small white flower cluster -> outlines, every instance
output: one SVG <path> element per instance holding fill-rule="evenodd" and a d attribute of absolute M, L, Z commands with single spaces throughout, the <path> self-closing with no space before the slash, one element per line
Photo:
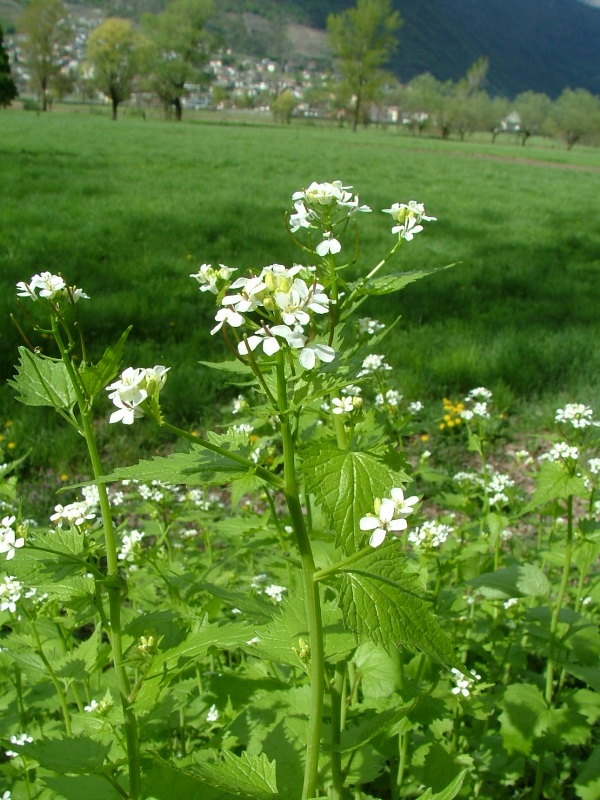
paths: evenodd
<path fill-rule="evenodd" d="M 430 550 L 440 547 L 454 530 L 451 526 L 431 520 L 427 520 L 408 534 L 408 542 L 418 549 Z"/>
<path fill-rule="evenodd" d="M 546 453 L 539 456 L 540 461 L 548 460 L 549 461 L 554 462 L 577 461 L 580 454 L 579 448 L 575 446 L 570 445 L 566 442 L 558 442 Z"/>
<path fill-rule="evenodd" d="M 267 574 L 261 573 L 252 578 L 251 584 L 251 588 L 257 591 L 258 594 L 265 594 L 278 602 L 283 601 L 283 593 L 288 590 L 284 587 L 276 584 L 263 585 L 269 580 Z"/>
<path fill-rule="evenodd" d="M 16 516 L 5 516 L 0 523 L 0 553 L 5 553 L 6 562 L 10 560 L 14 557 L 16 549 L 20 548 L 24 546 L 24 538 L 17 535 L 14 525 L 16 521 Z"/>
<path fill-rule="evenodd" d="M 240 413 L 244 410 L 250 406 L 244 395 L 240 394 L 233 400 L 232 405 L 232 414 L 236 415 Z"/>
<path fill-rule="evenodd" d="M 591 458 L 588 462 L 588 467 L 590 472 L 595 475 L 600 475 L 600 458 Z"/>
<path fill-rule="evenodd" d="M 197 273 L 190 274 L 190 277 L 196 279 L 199 284 L 200 291 L 205 292 L 209 292 L 217 295 L 219 291 L 218 281 L 225 283 L 230 280 L 232 273 L 236 270 L 219 263 L 219 268 L 215 269 L 209 264 L 203 264 Z"/>
<path fill-rule="evenodd" d="M 100 716 L 104 715 L 114 706 L 114 701 L 109 691 L 108 690 L 103 699 L 99 701 L 92 699 L 89 704 L 84 706 L 84 712 Z"/>
<path fill-rule="evenodd" d="M 219 712 L 215 704 L 212 704 L 206 716 L 206 722 L 213 723 L 217 722 L 220 716 Z"/>
<path fill-rule="evenodd" d="M 142 404 L 160 390 L 164 385 L 169 368 L 159 365 L 152 368 L 126 368 L 118 380 L 105 388 L 110 392 L 109 398 L 118 409 L 110 415 L 109 423 L 122 422 L 129 425 L 137 418 L 143 417 Z"/>
<path fill-rule="evenodd" d="M 318 360 L 329 363 L 335 358 L 335 351 L 328 345 L 308 342 L 309 337 L 303 329 L 311 322 L 311 314 L 328 314 L 330 300 L 323 290 L 323 286 L 314 280 L 309 284 L 299 273 L 307 274 L 307 268 L 297 265 L 289 269 L 276 263 L 263 268 L 259 275 L 248 278 L 242 277 L 230 284 L 229 290 L 238 290 L 222 297 L 221 307 L 215 317 L 216 324 L 210 332 L 214 335 L 226 324 L 236 329 L 241 328 L 247 321 L 244 315 L 259 310 L 271 318 L 268 322 L 264 320 L 258 327 L 252 323 L 253 332 L 238 342 L 238 351 L 243 357 L 261 347 L 266 356 L 272 356 L 281 349 L 282 341 L 293 350 L 299 350 L 299 361 L 306 370 L 314 368 Z"/>
<path fill-rule="evenodd" d="M 378 354 L 370 354 L 363 360 L 362 367 L 357 376 L 359 378 L 378 373 L 391 371 L 392 367 L 385 361 L 385 356 Z"/>
<path fill-rule="evenodd" d="M 384 328 L 385 328 L 385 324 L 370 318 L 360 318 L 357 322 L 357 326 L 359 335 L 363 335 L 365 334 L 371 336 L 375 334 Z"/>
<path fill-rule="evenodd" d="M 76 501 L 65 506 L 57 504 L 54 509 L 55 513 L 50 516 L 50 521 L 55 523 L 60 529 L 64 523 L 78 527 L 83 526 L 86 522 L 95 520 L 96 516 L 96 503 L 91 504 L 85 501 Z"/>
<path fill-rule="evenodd" d="M 16 613 L 16 603 L 20 600 L 23 593 L 23 587 L 22 583 L 12 576 L 4 576 L 3 581 L 0 585 L 0 611 L 8 611 L 12 613 Z"/>
<path fill-rule="evenodd" d="M 468 421 L 475 419 L 489 419 L 490 417 L 488 406 L 492 399 L 492 393 L 487 389 L 483 387 L 479 387 L 470 391 L 464 399 L 464 408 L 459 411 L 459 415 L 463 420 Z"/>
<path fill-rule="evenodd" d="M 402 394 L 396 390 L 392 389 L 388 389 L 385 394 L 379 393 L 376 395 L 374 403 L 377 408 L 389 407 L 394 409 L 397 408 L 403 398 Z"/>
<path fill-rule="evenodd" d="M 390 498 L 376 498 L 374 502 L 374 514 L 368 514 L 360 519 L 359 526 L 361 531 L 371 531 L 369 542 L 371 547 L 376 548 L 383 543 L 388 533 L 396 535 L 408 527 L 406 517 L 415 511 L 415 505 L 419 499 L 416 495 L 405 499 L 402 488 L 391 488 Z"/>
<path fill-rule="evenodd" d="M 80 289 L 73 287 L 68 287 L 66 283 L 62 277 L 48 272 L 44 272 L 31 277 L 30 283 L 20 282 L 17 283 L 17 296 L 29 298 L 35 301 L 41 298 L 53 301 L 65 298 L 71 299 L 74 303 L 81 299 L 89 299 L 89 296 Z"/>
<path fill-rule="evenodd" d="M 144 532 L 134 529 L 123 534 L 120 552 L 118 554 L 118 560 L 132 562 L 138 549 L 137 545 L 141 542 L 144 536 Z"/>
<path fill-rule="evenodd" d="M 392 234 L 398 234 L 400 238 L 410 242 L 416 233 L 423 231 L 422 221 L 436 221 L 435 217 L 425 215 L 424 204 L 411 200 L 408 204 L 400 203 L 395 203 L 388 209 L 383 209 L 383 212 L 391 214 L 392 218 L 397 224 L 392 227 Z"/>
<path fill-rule="evenodd" d="M 350 186 L 343 186 L 341 182 L 336 180 L 331 183 L 327 182 L 321 183 L 313 182 L 307 189 L 294 192 L 291 198 L 294 202 L 295 212 L 289 216 L 289 226 L 292 234 L 303 228 L 311 228 L 318 227 L 325 228 L 322 241 L 315 248 L 317 254 L 322 257 L 331 254 L 335 254 L 341 251 L 341 243 L 334 237 L 333 226 L 337 223 L 344 222 L 351 215 L 357 212 L 371 212 L 368 206 L 360 206 L 358 197 L 349 192 Z"/>
<path fill-rule="evenodd" d="M 577 429 L 582 429 L 587 427 L 600 425 L 600 422 L 594 420 L 592 408 L 586 406 L 580 403 L 569 403 L 564 408 L 556 410 L 555 418 L 555 422 L 567 424 Z"/>
<path fill-rule="evenodd" d="M 488 495 L 489 502 L 491 506 L 502 506 L 509 503 L 509 498 L 505 490 L 515 487 L 515 481 L 505 474 L 498 472 L 493 472 L 489 478 L 485 488 Z"/>
<path fill-rule="evenodd" d="M 33 738 L 25 733 L 15 735 L 11 735 L 10 739 L 10 743 L 15 746 L 19 747 L 23 747 L 25 744 L 33 742 Z M 6 750 L 6 756 L 10 758 L 15 758 L 21 755 L 20 753 L 12 750 Z"/>
<path fill-rule="evenodd" d="M 453 695 L 460 695 L 466 698 L 470 696 L 473 685 L 475 682 L 481 680 L 481 676 L 473 670 L 470 670 L 471 678 L 468 678 L 455 668 L 452 668 L 451 670 L 455 685 L 451 690 Z"/>

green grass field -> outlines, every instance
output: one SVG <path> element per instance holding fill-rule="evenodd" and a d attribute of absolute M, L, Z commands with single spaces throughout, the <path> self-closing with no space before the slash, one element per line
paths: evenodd
<path fill-rule="evenodd" d="M 163 397 L 167 411 L 189 426 L 211 416 L 219 400 L 231 395 L 215 374 L 198 367 L 197 360 L 213 358 L 221 347 L 209 334 L 215 308 L 187 275 L 205 262 L 223 263 L 241 270 L 276 262 L 289 263 L 299 256 L 282 222 L 293 191 L 313 181 L 343 179 L 375 210 L 411 199 L 419 200 L 439 220 L 403 249 L 398 263 L 404 270 L 461 261 L 454 269 L 409 287 L 395 300 L 379 300 L 363 310 L 386 322 L 403 315 L 386 346 L 390 362 L 397 368 L 398 386 L 413 399 L 438 398 L 483 384 L 499 393 L 506 403 L 548 408 L 566 400 L 596 404 L 600 372 L 600 151 L 580 148 L 569 153 L 557 146 L 447 142 L 403 136 L 393 129 L 352 132 L 346 129 L 297 125 L 215 124 L 218 119 L 197 117 L 178 124 L 131 116 L 112 124 L 107 115 L 87 111 L 41 115 L 10 110 L 0 112 L 0 375 L 3 383 L 12 373 L 20 338 L 8 315 L 17 310 L 14 284 L 44 270 L 59 272 L 93 297 L 80 311 L 90 353 L 97 353 L 133 323 L 126 363 L 143 367 L 161 362 L 173 368 Z M 43 442 L 4 384 L 0 394 L 0 413 L 20 424 L 19 451 L 35 445 L 39 463 L 55 466 L 59 453 L 49 420 Z M 358 271 L 370 268 L 391 244 L 389 217 L 375 213 L 363 221 Z M 111 452 L 123 443 L 109 437 L 105 444 Z"/>

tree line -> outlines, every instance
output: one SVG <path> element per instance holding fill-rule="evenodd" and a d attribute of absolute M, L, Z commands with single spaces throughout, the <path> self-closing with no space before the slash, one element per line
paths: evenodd
<path fill-rule="evenodd" d="M 390 109 L 394 109 L 396 122 L 418 135 L 436 131 L 443 139 L 454 135 L 462 139 L 475 132 L 489 132 L 493 141 L 504 132 L 513 132 L 524 145 L 531 136 L 562 135 L 569 149 L 577 142 L 595 144 L 600 140 L 600 99 L 583 89 L 566 89 L 555 101 L 540 92 L 526 91 L 512 100 L 490 96 L 484 89 L 489 64 L 486 58 L 479 58 L 459 81 L 441 81 L 427 72 L 403 85 L 385 68 L 398 44 L 398 32 L 403 22 L 388 0 L 357 0 L 356 6 L 328 17 L 327 29 L 330 48 L 335 60 L 335 68 L 328 74 L 317 76 L 300 93 L 289 88 L 289 74 L 274 75 L 269 96 L 231 98 L 224 86 L 213 92 L 213 100 L 248 105 L 257 102 L 271 107 L 275 119 L 288 123 L 301 103 L 313 115 L 349 121 L 353 130 L 374 120 L 390 120 Z M 80 79 L 88 88 L 101 91 L 111 102 L 113 116 L 116 120 L 119 106 L 135 92 L 153 93 L 166 111 L 181 120 L 188 85 L 208 88 L 211 79 L 206 67 L 211 54 L 224 43 L 207 30 L 207 23 L 215 12 L 214 0 L 172 0 L 161 14 L 143 14 L 138 25 L 117 17 L 108 18 L 88 35 L 85 61 L 80 70 Z M 67 10 L 59 0 L 30 0 L 17 25 L 31 82 L 39 94 L 43 110 L 47 109 L 51 90 L 59 94 L 70 90 L 68 75 L 62 67 L 62 54 L 73 33 Z M 16 95 L 0 33 L 0 105 L 7 105 Z"/>

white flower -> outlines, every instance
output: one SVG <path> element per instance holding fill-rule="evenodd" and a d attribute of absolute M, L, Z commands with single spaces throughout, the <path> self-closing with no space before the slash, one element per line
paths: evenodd
<path fill-rule="evenodd" d="M 600 458 L 591 458 L 588 462 L 588 467 L 591 473 L 595 475 L 600 474 Z"/>
<path fill-rule="evenodd" d="M 454 530 L 451 526 L 431 520 L 429 520 L 409 533 L 408 540 L 414 547 L 425 549 L 433 549 L 438 547 L 445 542 L 448 536 Z"/>
<path fill-rule="evenodd" d="M 119 379 L 105 388 L 110 392 L 109 397 L 118 410 L 112 413 L 109 420 L 110 424 L 121 421 L 125 424 L 132 424 L 135 419 L 143 416 L 143 411 L 140 407 L 143 402 L 161 389 L 165 382 L 169 368 L 160 365 L 150 368 L 126 368 Z"/>
<path fill-rule="evenodd" d="M 331 232 L 329 232 L 324 234 L 324 238 L 315 248 L 317 254 L 322 257 L 326 256 L 328 254 L 335 255 L 341 251 L 341 243 L 335 238 Z"/>
<path fill-rule="evenodd" d="M 10 740 L 11 744 L 19 747 L 23 746 L 27 743 L 33 743 L 33 738 L 24 733 L 10 736 Z"/>
<path fill-rule="evenodd" d="M 392 227 L 392 234 L 399 234 L 400 237 L 410 242 L 415 234 L 423 230 L 422 221 L 436 221 L 435 217 L 425 215 L 424 204 L 411 200 L 408 204 L 400 203 L 395 203 L 388 209 L 383 209 L 384 213 L 388 213 L 392 215 L 393 220 L 399 224 Z"/>
<path fill-rule="evenodd" d="M 219 290 L 217 283 L 219 279 L 227 281 L 235 270 L 220 263 L 218 271 L 209 264 L 203 264 L 199 269 L 198 273 L 190 274 L 191 277 L 197 280 L 200 285 L 200 291 L 206 292 L 207 291 L 217 295 Z"/>
<path fill-rule="evenodd" d="M 74 287 L 68 287 L 62 277 L 48 272 L 34 275 L 29 284 L 22 282 L 17 283 L 17 295 L 23 297 L 27 297 L 35 301 L 38 297 L 53 300 L 71 295 L 73 302 L 77 302 L 80 299 L 89 299 L 88 295 L 81 290 Z M 39 290 L 39 295 L 35 293 Z"/>
<path fill-rule="evenodd" d="M 361 377 L 378 372 L 392 371 L 392 367 L 388 365 L 383 355 L 375 354 L 370 354 L 363 360 L 362 367 L 357 376 Z"/>
<path fill-rule="evenodd" d="M 411 414 L 416 414 L 423 410 L 425 405 L 420 401 L 414 401 L 408 404 L 408 409 Z"/>
<path fill-rule="evenodd" d="M 311 343 L 304 347 L 301 351 L 299 358 L 300 363 L 305 369 L 309 370 L 314 368 L 318 359 L 326 363 L 332 362 L 335 358 L 335 353 L 334 349 L 327 345 L 316 343 Z"/>
<path fill-rule="evenodd" d="M 558 442 L 551 448 L 549 452 L 540 456 L 540 460 L 548 460 L 553 462 L 557 462 L 563 460 L 569 460 L 576 461 L 579 457 L 579 450 L 576 446 L 572 446 L 565 442 Z"/>
<path fill-rule="evenodd" d="M 89 705 L 84 706 L 84 711 L 88 713 L 94 713 L 99 709 L 100 705 L 95 699 L 92 699 Z"/>
<path fill-rule="evenodd" d="M 566 423 L 571 425 L 575 428 L 579 429 L 599 424 L 593 420 L 593 410 L 583 404 L 572 403 L 567 405 L 562 409 L 556 410 L 555 421 L 558 423 Z"/>
<path fill-rule="evenodd" d="M 346 414 L 350 414 L 354 410 L 353 399 L 352 397 L 348 397 L 338 398 L 337 397 L 332 399 L 332 413 L 338 415 Z"/>
<path fill-rule="evenodd" d="M 470 695 L 472 686 L 476 681 L 481 680 L 481 676 L 477 674 L 474 670 L 470 670 L 471 678 L 465 676 L 458 670 L 453 667 L 451 671 L 456 685 L 451 690 L 453 695 L 461 695 L 466 698 Z"/>
<path fill-rule="evenodd" d="M 217 311 L 215 318 L 217 325 L 209 332 L 213 335 L 220 330 L 226 321 L 231 327 L 241 327 L 244 323 L 244 319 L 242 315 L 232 308 L 224 307 Z"/>
<path fill-rule="evenodd" d="M 0 553 L 6 553 L 6 561 L 11 560 L 15 554 L 15 550 L 24 546 L 24 537 L 17 538 L 16 531 L 11 527 L 17 519 L 13 516 L 3 518 L 0 524 Z"/>
<path fill-rule="evenodd" d="M 212 704 L 207 714 L 206 718 L 207 722 L 212 723 L 217 722 L 220 716 L 219 712 L 215 704 Z"/>
<path fill-rule="evenodd" d="M 50 521 L 55 523 L 58 527 L 62 527 L 62 523 L 66 522 L 73 525 L 80 526 L 84 524 L 86 520 L 92 520 L 96 518 L 96 513 L 86 501 L 79 501 L 63 506 L 59 504 L 55 506 L 55 513 L 50 516 Z"/>
<path fill-rule="evenodd" d="M 385 324 L 381 323 L 375 319 L 367 318 L 360 318 L 358 321 L 358 330 L 359 334 L 364 334 L 373 335 L 384 328 L 385 328 Z"/>
<path fill-rule="evenodd" d="M 12 576 L 4 576 L 3 583 L 0 583 L 0 611 L 8 611 L 12 613 L 16 613 L 16 604 L 20 599 L 22 595 L 23 587 L 22 583 Z"/>
<path fill-rule="evenodd" d="M 407 498 L 404 498 L 404 491 L 400 488 L 392 488 L 390 492 L 391 498 L 395 505 L 395 511 L 396 515 L 407 516 L 415 511 L 414 507 L 419 500 L 418 496 L 411 496 Z"/>
<path fill-rule="evenodd" d="M 287 591 L 286 587 L 281 586 L 274 584 L 272 584 L 264 588 L 264 594 L 274 599 L 278 602 L 282 602 L 284 592 Z"/>
<path fill-rule="evenodd" d="M 314 213 L 307 209 L 302 200 L 297 200 L 294 204 L 296 211 L 296 213 L 290 215 L 289 222 L 291 232 L 294 233 L 301 228 L 311 228 L 311 220 L 314 219 Z"/>
<path fill-rule="evenodd" d="M 395 501 L 391 499 L 375 499 L 375 513 L 366 515 L 360 519 L 359 526 L 361 531 L 372 531 L 369 541 L 370 546 L 375 548 L 381 545 L 385 539 L 388 532 L 394 533 L 407 529 L 407 521 L 403 518 L 395 519 L 396 505 Z"/>

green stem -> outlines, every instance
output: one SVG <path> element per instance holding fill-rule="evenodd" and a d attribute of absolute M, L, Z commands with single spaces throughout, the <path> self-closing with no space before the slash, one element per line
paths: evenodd
<path fill-rule="evenodd" d="M 336 800 L 342 800 L 343 794 L 343 781 L 340 750 L 342 726 L 342 702 L 346 680 L 346 662 L 338 662 L 335 666 L 335 676 L 330 688 L 331 700 L 331 765 L 333 786 L 332 797 Z"/>
<path fill-rule="evenodd" d="M 61 337 L 56 318 L 52 316 L 52 329 L 76 396 L 81 417 L 81 421 L 99 497 L 107 563 L 107 573 L 104 582 L 109 602 L 109 629 L 107 633 L 110 640 L 114 669 L 124 717 L 124 723 L 129 769 L 129 800 L 138 800 L 140 796 L 140 758 L 137 720 L 129 698 L 130 684 L 124 661 L 123 652 L 121 624 L 121 604 L 127 588 L 125 581 L 119 576 L 118 558 L 112 516 L 106 486 L 102 481 L 103 471 L 90 416 L 89 405 L 83 391 L 79 376 L 76 372 Z"/>
<path fill-rule="evenodd" d="M 48 659 L 45 654 L 39 634 L 33 618 L 28 617 L 36 644 L 37 651 L 48 672 L 50 678 L 54 686 L 58 696 L 65 725 L 65 729 L 68 736 L 72 736 L 72 730 L 70 714 L 65 692 Z"/>
<path fill-rule="evenodd" d="M 295 449 L 290 424 L 285 373 L 285 364 L 281 352 L 277 365 L 278 406 L 283 448 L 285 485 L 283 489 L 291 519 L 301 562 L 306 594 L 306 607 L 310 645 L 310 688 L 311 694 L 302 800 L 309 800 L 316 796 L 325 684 L 325 666 L 324 641 L 319 587 L 314 578 L 316 571 L 314 560 L 302 510 L 296 474 Z"/>
<path fill-rule="evenodd" d="M 569 581 L 571 563 L 573 547 L 573 497 L 571 494 L 567 499 L 567 536 L 561 580 L 551 620 L 547 671 L 545 696 L 546 702 L 551 705 L 554 694 L 554 679 L 556 640 L 559 618 Z"/>

